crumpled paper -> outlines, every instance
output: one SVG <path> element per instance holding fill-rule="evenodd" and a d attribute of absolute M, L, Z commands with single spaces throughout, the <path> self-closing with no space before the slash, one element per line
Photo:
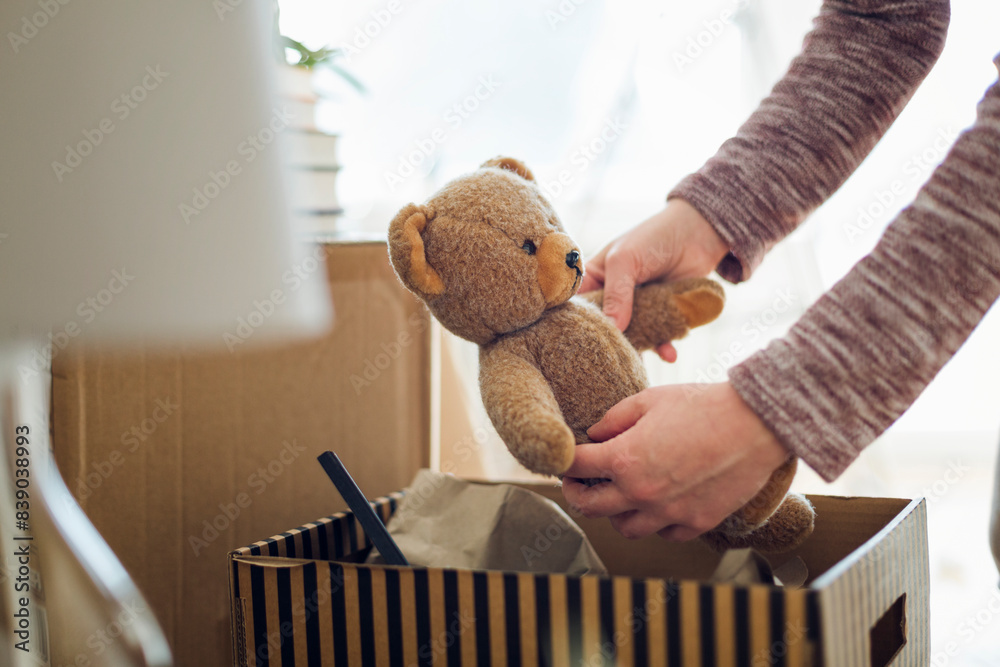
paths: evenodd
<path fill-rule="evenodd" d="M 715 583 L 728 583 L 740 585 L 761 584 L 774 584 L 774 578 L 771 566 L 767 559 L 753 550 L 748 548 L 726 550 L 709 581 Z"/>
<path fill-rule="evenodd" d="M 555 503 L 535 493 L 512 485 L 474 483 L 430 470 L 421 470 L 413 480 L 386 527 L 411 565 L 441 568 L 458 568 L 566 574 L 576 576 L 587 574 L 608 575 L 606 568 L 579 526 Z M 374 550 L 368 559 L 368 563 L 383 563 L 380 555 Z"/>
<path fill-rule="evenodd" d="M 793 557 L 775 568 L 766 557 L 749 548 L 742 549 L 732 549 L 725 552 L 709 581 L 715 583 L 725 583 L 741 585 L 762 584 L 782 586 L 788 589 L 800 588 L 808 578 L 808 569 L 801 557 Z"/>

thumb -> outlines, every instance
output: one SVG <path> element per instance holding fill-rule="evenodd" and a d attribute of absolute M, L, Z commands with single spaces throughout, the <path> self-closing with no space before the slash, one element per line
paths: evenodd
<path fill-rule="evenodd" d="M 602 284 L 599 279 L 588 272 L 584 274 L 579 291 L 581 294 L 597 290 L 601 288 Z"/>
<path fill-rule="evenodd" d="M 588 429 L 587 434 L 593 441 L 602 442 L 608 440 L 620 434 L 634 426 L 645 413 L 645 409 L 638 393 L 621 401 L 610 409 L 601 420 Z"/>
<path fill-rule="evenodd" d="M 589 443 L 575 446 L 574 459 L 572 465 L 563 473 L 564 477 L 570 477 L 580 479 L 611 479 L 614 460 L 614 447 L 605 443 Z"/>
<path fill-rule="evenodd" d="M 675 347 L 669 342 L 662 344 L 655 349 L 660 358 L 669 363 L 675 363 L 678 357 L 678 354 Z"/>
<path fill-rule="evenodd" d="M 615 321 L 617 328 L 622 331 L 626 329 L 632 317 L 633 298 L 636 281 L 636 270 L 629 255 L 622 252 L 610 251 L 605 260 L 604 301 L 604 312 Z"/>
<path fill-rule="evenodd" d="M 620 331 L 624 331 L 628 326 L 631 320 L 635 282 L 633 277 L 626 275 L 620 275 L 613 278 L 609 275 L 609 280 L 605 284 L 603 307 L 605 314 L 613 320 Z"/>
<path fill-rule="evenodd" d="M 583 278 L 581 282 L 580 293 L 584 293 L 602 288 L 605 282 L 604 263 L 605 249 L 585 264 L 585 269 Z"/>

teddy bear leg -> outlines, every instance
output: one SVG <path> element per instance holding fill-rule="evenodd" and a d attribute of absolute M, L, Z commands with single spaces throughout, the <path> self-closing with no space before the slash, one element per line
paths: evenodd
<path fill-rule="evenodd" d="M 797 469 L 797 457 L 790 456 L 771 476 L 763 488 L 746 504 L 727 518 L 716 528 L 703 536 L 704 541 L 717 550 L 752 547 L 766 553 L 776 553 L 789 550 L 795 547 L 811 533 L 813 522 L 813 508 L 803 497 L 787 493 Z"/>
<path fill-rule="evenodd" d="M 794 478 L 797 468 L 797 457 L 791 456 L 774 471 L 765 486 L 748 502 L 731 516 L 741 527 L 737 532 L 749 532 L 756 527 L 762 524 L 777 510 L 784 500 Z"/>
<path fill-rule="evenodd" d="M 576 438 L 566 422 L 548 382 L 538 369 L 519 356 L 497 352 L 480 357 L 480 385 L 483 401 L 492 422 L 512 455 L 530 471 L 542 474 L 557 475 L 566 471 L 572 463 L 575 452 Z"/>
<path fill-rule="evenodd" d="M 702 535 L 702 539 L 715 550 L 721 552 L 729 549 L 752 548 L 764 554 L 774 554 L 787 552 L 799 547 L 814 530 L 815 513 L 811 504 L 805 497 L 798 494 L 788 494 L 780 506 L 764 525 L 747 534 L 741 535 L 730 534 L 717 529 Z"/>

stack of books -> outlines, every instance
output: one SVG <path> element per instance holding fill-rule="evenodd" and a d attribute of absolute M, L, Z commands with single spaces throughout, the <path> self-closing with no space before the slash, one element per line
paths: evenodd
<path fill-rule="evenodd" d="M 311 85 L 311 72 L 302 68 L 288 67 L 282 72 L 279 104 L 291 115 L 290 126 L 284 131 L 287 148 L 287 164 L 290 201 L 294 220 L 299 229 L 307 231 L 334 231 L 336 222 L 343 212 L 336 194 L 337 176 L 341 168 L 337 158 L 338 135 L 320 131 L 315 125 L 315 105 L 318 98 Z"/>

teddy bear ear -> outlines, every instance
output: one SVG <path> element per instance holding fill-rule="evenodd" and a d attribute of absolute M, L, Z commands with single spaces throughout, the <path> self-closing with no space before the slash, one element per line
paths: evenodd
<path fill-rule="evenodd" d="M 531 181 L 535 180 L 531 171 L 520 161 L 514 158 L 499 156 L 483 163 L 479 168 L 498 167 L 513 172 L 520 176 L 526 180 Z"/>
<path fill-rule="evenodd" d="M 707 281 L 688 290 L 674 295 L 675 302 L 691 329 L 692 328 L 706 324 L 714 320 L 721 314 L 725 301 L 724 293 L 718 285 L 710 281 Z"/>
<path fill-rule="evenodd" d="M 435 212 L 431 207 L 408 204 L 398 213 L 390 224 L 389 233 L 389 244 L 390 258 L 397 274 L 408 289 L 426 298 L 443 294 L 445 290 L 443 282 L 437 271 L 427 262 L 422 234 L 428 222 L 434 218 Z"/>

